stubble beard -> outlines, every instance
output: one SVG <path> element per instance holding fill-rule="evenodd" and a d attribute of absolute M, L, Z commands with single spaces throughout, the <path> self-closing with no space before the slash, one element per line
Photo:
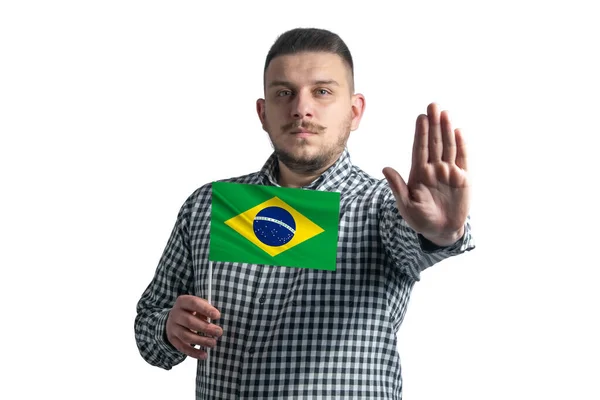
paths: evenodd
<path fill-rule="evenodd" d="M 346 145 L 350 132 L 352 117 L 349 116 L 343 126 L 341 134 L 336 142 L 324 148 L 321 148 L 316 154 L 312 155 L 307 154 L 303 155 L 298 155 L 277 146 L 271 138 L 271 144 L 278 159 L 282 163 L 290 170 L 296 173 L 303 174 L 312 174 L 323 170 L 335 161 L 343 151 Z M 299 138 L 295 146 L 302 147 L 310 146 L 308 138 Z M 303 123 L 302 128 L 320 132 L 317 134 L 323 134 L 325 128 L 315 129 L 316 127 L 306 126 Z"/>

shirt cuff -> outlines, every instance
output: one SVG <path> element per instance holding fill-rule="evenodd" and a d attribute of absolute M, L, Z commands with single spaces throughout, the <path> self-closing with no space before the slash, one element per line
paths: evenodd
<path fill-rule="evenodd" d="M 435 253 L 435 252 L 452 250 L 460 248 L 460 246 L 465 237 L 467 230 L 465 229 L 464 235 L 454 243 L 450 245 L 446 246 L 440 246 L 436 244 L 429 240 L 419 233 L 417 235 L 419 242 L 421 250 L 425 253 Z"/>
<path fill-rule="evenodd" d="M 156 342 L 161 349 L 163 351 L 167 354 L 168 358 L 177 358 L 184 354 L 175 348 L 168 340 L 166 334 L 166 323 L 170 310 L 171 309 L 167 309 L 160 312 L 157 318 L 155 326 L 155 333 L 154 333 Z"/>

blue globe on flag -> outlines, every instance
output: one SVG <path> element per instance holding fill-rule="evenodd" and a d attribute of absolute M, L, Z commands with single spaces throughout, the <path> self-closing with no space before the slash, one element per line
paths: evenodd
<path fill-rule="evenodd" d="M 294 236 L 296 229 L 296 223 L 293 217 L 288 211 L 283 208 L 275 206 L 271 206 L 265 208 L 258 213 L 254 219 L 253 224 L 253 229 L 256 236 L 261 242 L 269 246 L 281 246 L 291 241 Z"/>

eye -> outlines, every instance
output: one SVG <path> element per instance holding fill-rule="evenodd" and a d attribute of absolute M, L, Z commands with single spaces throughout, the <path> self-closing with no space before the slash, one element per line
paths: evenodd
<path fill-rule="evenodd" d="M 293 93 L 289 90 L 282 90 L 278 92 L 277 91 L 277 96 L 279 97 L 288 96 L 292 94 Z"/>
<path fill-rule="evenodd" d="M 325 96 L 329 94 L 332 94 L 326 89 L 318 89 L 317 88 L 316 93 L 321 96 Z"/>

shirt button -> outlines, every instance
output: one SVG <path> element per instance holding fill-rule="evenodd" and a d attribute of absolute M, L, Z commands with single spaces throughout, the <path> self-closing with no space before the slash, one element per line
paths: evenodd
<path fill-rule="evenodd" d="M 248 351 L 248 353 L 252 355 L 253 354 L 255 353 L 255 349 L 253 348 L 249 348 Z"/>
<path fill-rule="evenodd" d="M 265 303 L 266 299 L 266 296 L 262 295 L 259 299 L 259 301 L 261 304 Z"/>

